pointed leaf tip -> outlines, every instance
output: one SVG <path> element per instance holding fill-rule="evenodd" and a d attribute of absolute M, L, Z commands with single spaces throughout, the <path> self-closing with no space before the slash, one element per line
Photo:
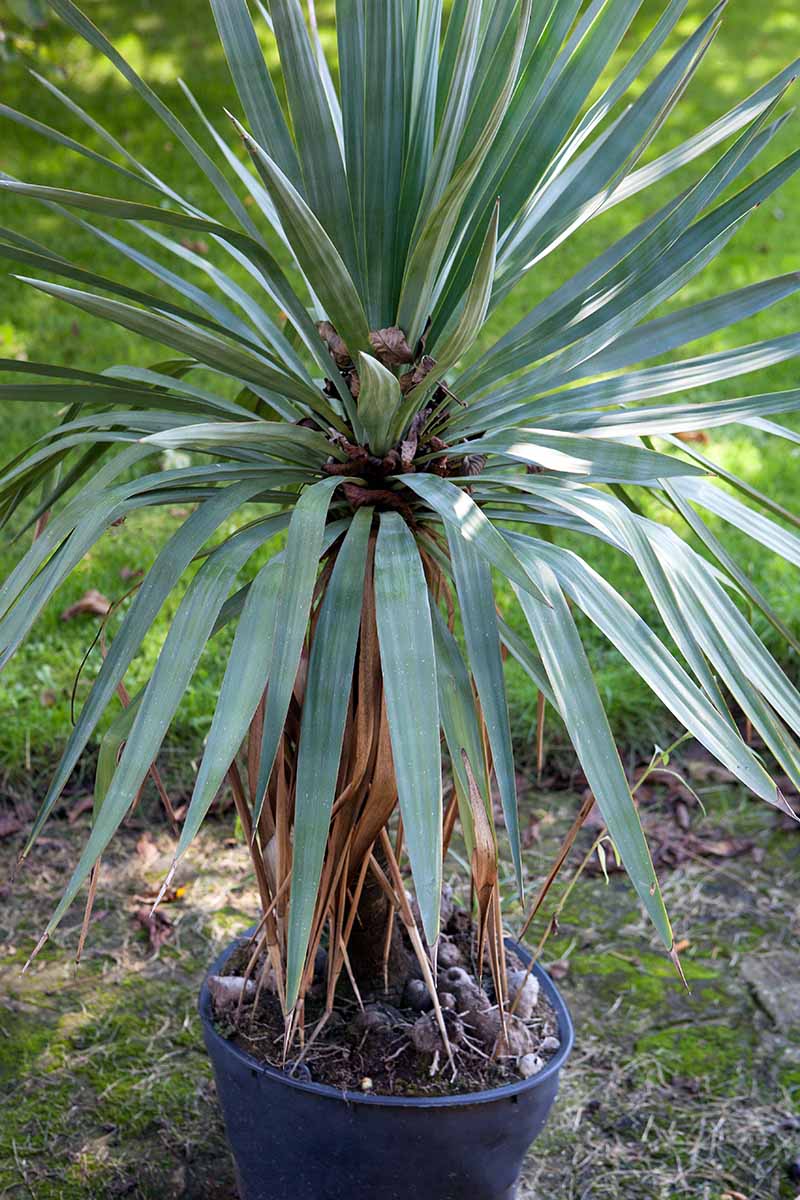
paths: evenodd
<path fill-rule="evenodd" d="M 674 943 L 669 952 L 669 956 L 679 975 L 682 983 L 686 991 L 691 995 L 691 990 L 682 967 L 679 955 Z"/>

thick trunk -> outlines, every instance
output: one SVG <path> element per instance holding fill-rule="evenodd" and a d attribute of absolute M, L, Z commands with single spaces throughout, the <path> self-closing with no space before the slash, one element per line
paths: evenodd
<path fill-rule="evenodd" d="M 367 874 L 348 948 L 350 963 L 363 1000 L 385 998 L 394 1003 L 399 1001 L 408 977 L 413 974 L 416 962 L 412 953 L 406 948 L 397 917 L 393 915 L 385 978 L 384 973 L 385 951 L 390 910 L 389 899 L 373 875 Z"/>

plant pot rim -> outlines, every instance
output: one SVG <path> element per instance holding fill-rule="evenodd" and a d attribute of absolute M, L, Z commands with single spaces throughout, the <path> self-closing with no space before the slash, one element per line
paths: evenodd
<path fill-rule="evenodd" d="M 219 974 L 230 956 L 239 945 L 248 940 L 251 931 L 246 931 L 225 948 L 212 965 L 204 978 L 198 1001 L 198 1010 L 207 1035 L 247 1068 L 300 1091 L 356 1105 L 409 1108 L 461 1107 L 510 1099 L 520 1093 L 536 1087 L 560 1072 L 574 1045 L 574 1027 L 569 1011 L 557 987 L 545 970 L 537 962 L 532 971 L 556 1013 L 560 1047 L 540 1072 L 530 1077 L 489 1089 L 446 1096 L 397 1096 L 359 1092 L 336 1088 L 330 1085 L 299 1080 L 274 1067 L 259 1061 L 220 1034 L 214 1022 L 208 979 L 210 975 Z M 506 939 L 507 945 L 518 953 L 527 964 L 532 956 L 527 948 L 511 939 Z"/>

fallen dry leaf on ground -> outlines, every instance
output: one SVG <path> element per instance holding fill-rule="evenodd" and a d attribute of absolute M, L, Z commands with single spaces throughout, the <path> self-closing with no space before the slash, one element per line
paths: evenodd
<path fill-rule="evenodd" d="M 135 895 L 134 899 L 151 906 L 158 901 L 160 905 L 174 903 L 182 900 L 186 894 L 187 889 L 185 885 L 175 887 L 168 887 L 162 896 L 159 890 L 149 894 Z"/>
<path fill-rule="evenodd" d="M 81 797 L 72 805 L 67 814 L 68 824 L 73 824 L 85 813 L 92 810 L 95 801 L 90 793 Z"/>
<path fill-rule="evenodd" d="M 157 951 L 171 936 L 174 928 L 171 919 L 159 909 L 151 916 L 149 908 L 141 908 L 135 911 L 135 920 L 141 927 L 147 931 L 150 944 L 153 949 Z"/>
<path fill-rule="evenodd" d="M 729 859 L 753 852 L 756 848 L 752 840 L 744 837 L 720 837 L 718 833 L 697 834 L 682 828 L 675 820 L 648 817 L 642 822 L 650 848 L 654 866 L 663 869 L 672 869 L 691 861 L 707 859 Z M 605 866 L 609 874 L 624 870 L 611 856 L 607 856 Z M 591 875 L 600 874 L 603 867 L 593 858 L 587 865 L 586 870 Z"/>
<path fill-rule="evenodd" d="M 101 592 L 93 588 L 88 590 L 80 600 L 63 611 L 61 615 L 61 620 L 68 621 L 79 615 L 88 614 L 98 616 L 106 616 L 111 607 L 111 602 Z"/>

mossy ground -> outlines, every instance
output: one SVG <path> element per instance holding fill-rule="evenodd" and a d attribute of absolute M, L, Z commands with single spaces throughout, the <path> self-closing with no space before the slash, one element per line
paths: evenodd
<path fill-rule="evenodd" d="M 131 517 L 122 528 L 111 529 L 50 604 L 28 642 L 5 670 L 0 729 L 0 785 L 35 791 L 66 740 L 75 674 L 97 628 L 93 617 L 62 623 L 60 613 L 92 586 L 115 600 L 127 590 L 120 571 L 146 569 L 181 517 L 170 509 Z M 219 217 L 221 209 L 189 157 L 105 60 L 53 20 L 34 37 L 27 32 L 8 55 L 9 41 L 0 44 L 3 102 L 102 151 L 108 148 L 30 78 L 28 66 L 45 75 L 96 118 L 139 160 L 152 166 L 180 192 Z M 207 138 L 179 90 L 178 78 L 187 80 L 220 130 L 228 129 L 222 108 L 238 106 L 206 0 L 139 0 L 134 6 L 115 0 L 84 0 L 89 14 L 205 145 Z M 692 135 L 777 72 L 796 54 L 800 25 L 796 0 L 772 0 L 767 7 L 742 0 L 730 6 L 700 73 L 647 154 L 654 157 Z M 162 357 L 160 347 L 49 299 L 11 278 L 12 263 L 0 269 L 0 354 L 101 370 L 113 363 L 148 364 Z M 800 205 L 800 176 L 796 176 L 745 225 L 723 254 L 682 293 L 675 305 L 689 304 L 798 267 L 800 222 L 790 219 Z M 683 173 L 594 221 L 531 272 L 494 318 L 482 341 L 484 346 L 562 281 L 711 164 L 706 157 Z M 582 631 L 615 732 L 623 744 L 648 752 L 653 742 L 668 744 L 673 729 L 667 712 L 601 635 L 586 623 Z M 6 120 L 0 133 L 0 170 L 20 178 L 104 193 L 127 188 L 125 181 Z M 79 227 L 39 206 L 4 196 L 0 221 L 91 269 L 158 293 L 161 288 L 104 244 L 94 244 Z M 763 490 L 784 499 L 800 491 L 800 450 L 757 431 L 732 427 L 713 432 L 707 452 Z M 202 663 L 174 722 L 166 765 L 175 779 L 187 778 L 210 721 L 225 653 L 225 639 L 218 638 Z M 798 571 L 730 528 L 726 543 L 789 623 L 800 606 Z M 700 354 L 796 331 L 798 305 L 790 300 L 741 325 L 688 347 L 686 354 Z M 612 549 L 596 542 L 583 550 L 648 620 L 658 620 L 634 567 Z M 3 458 L 14 456 L 54 422 L 53 405 L 17 405 L 3 412 Z M 789 360 L 750 380 L 723 383 L 692 394 L 701 401 L 797 386 L 797 361 Z M 521 670 L 510 664 L 509 683 L 514 730 L 519 744 L 533 744 L 537 693 Z M 174 595 L 165 606 L 127 678 L 132 692 L 148 678 L 180 595 Z M 602 82 L 619 70 L 662 11 L 662 0 L 646 0 Z M 686 13 L 652 65 L 648 81 L 706 14 L 704 0 L 690 0 Z M 787 122 L 764 159 L 764 168 L 797 148 L 800 124 L 796 118 Z M 793 673 L 797 663 L 765 620 L 757 616 L 758 630 Z M 326 49 L 335 56 L 331 0 L 318 0 L 317 9 Z M 508 588 L 499 589 L 503 613 L 523 633 L 522 616 Z M 97 650 L 85 667 L 76 695 L 80 704 L 100 664 Z M 9 569 L 22 550 L 20 544 L 0 547 L 0 576 Z M 11 35 L 21 29 L 9 6 L 0 5 L 0 25 Z M 135 232 L 113 229 L 152 253 L 153 245 Z"/>
<path fill-rule="evenodd" d="M 558 934 L 546 946 L 544 961 L 569 964 L 561 985 L 575 1017 L 577 1042 L 554 1114 L 528 1161 L 520 1200 L 666 1200 L 673 1197 L 718 1200 L 737 1193 L 751 1200 L 791 1200 L 797 1193 L 784 1168 L 800 1151 L 800 1029 L 778 1028 L 744 979 L 746 962 L 797 945 L 800 917 L 794 887 L 800 855 L 800 833 L 778 829 L 772 811 L 734 790 L 710 789 L 702 794 L 709 816 L 692 815 L 693 833 L 723 827 L 751 838 L 755 852 L 727 860 L 698 861 L 661 877 L 678 938 L 689 942 L 681 957 L 692 992 L 685 991 L 656 944 L 624 878 L 581 878 L 562 914 Z M 0 1196 L 13 1200 L 100 1200 L 121 1195 L 150 1200 L 234 1200 L 233 1178 L 195 1009 L 196 992 L 204 970 L 218 948 L 252 920 L 256 901 L 243 849 L 226 818 L 209 822 L 181 874 L 186 893 L 164 910 L 173 922 L 172 937 L 155 953 L 135 917 L 167 867 L 172 843 L 145 808 L 123 832 L 104 864 L 89 943 L 80 969 L 71 963 L 81 918 L 76 909 L 24 978 L 19 972 L 67 876 L 87 826 L 57 818 L 4 898 L 0 926 Z M 524 855 L 529 892 L 533 892 L 577 808 L 575 796 L 531 793 L 524 803 L 523 819 L 537 824 L 540 837 Z M 10 867 L 18 847 L 11 838 L 1 844 L 3 865 Z M 535 945 L 544 925 L 536 923 L 528 939 Z M 511 905 L 509 930 L 520 925 Z"/>

